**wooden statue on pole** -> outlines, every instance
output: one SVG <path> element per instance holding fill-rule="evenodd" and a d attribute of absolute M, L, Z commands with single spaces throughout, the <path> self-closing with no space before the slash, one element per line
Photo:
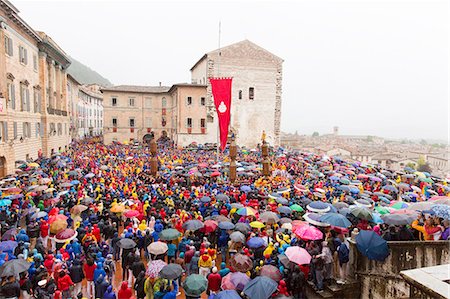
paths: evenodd
<path fill-rule="evenodd" d="M 270 174 L 270 162 L 268 156 L 269 156 L 268 145 L 266 142 L 266 134 L 264 130 L 261 137 L 262 141 L 262 148 L 261 146 L 262 152 L 262 156 L 263 174 L 265 176 L 269 176 Z"/>
<path fill-rule="evenodd" d="M 155 140 L 155 137 L 153 137 L 150 142 L 150 151 L 152 155 L 150 163 L 150 169 L 151 175 L 156 176 L 158 170 L 157 151 L 157 144 Z"/>

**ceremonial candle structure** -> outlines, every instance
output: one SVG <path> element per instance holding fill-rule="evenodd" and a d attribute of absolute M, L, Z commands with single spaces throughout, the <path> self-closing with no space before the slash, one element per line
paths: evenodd
<path fill-rule="evenodd" d="M 263 174 L 265 176 L 269 176 L 270 174 L 270 162 L 268 156 L 268 147 L 267 143 L 263 140 L 262 150 L 262 154 Z"/>
<path fill-rule="evenodd" d="M 157 151 L 157 145 L 154 137 L 150 142 L 150 151 L 152 155 L 150 163 L 151 169 L 151 175 L 156 176 L 158 170 Z"/>

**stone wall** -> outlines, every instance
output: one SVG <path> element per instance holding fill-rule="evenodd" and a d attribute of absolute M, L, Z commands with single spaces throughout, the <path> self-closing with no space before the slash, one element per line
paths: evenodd
<path fill-rule="evenodd" d="M 408 284 L 400 275 L 400 271 L 449 263 L 450 261 L 450 242 L 446 241 L 411 241 L 409 242 L 388 242 L 390 250 L 390 254 L 384 262 L 371 261 L 361 254 L 357 249 L 355 243 L 351 242 L 351 272 L 355 279 L 359 280 L 361 284 L 361 294 L 360 298 L 378 299 L 385 298 L 410 298 L 410 288 Z"/>

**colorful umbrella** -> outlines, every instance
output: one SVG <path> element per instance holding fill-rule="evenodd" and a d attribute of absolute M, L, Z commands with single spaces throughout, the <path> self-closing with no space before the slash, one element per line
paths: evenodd
<path fill-rule="evenodd" d="M 389 249 L 386 241 L 373 231 L 361 230 L 356 237 L 356 244 L 358 249 L 363 255 L 367 257 L 371 260 L 384 261 L 389 254 Z"/>
<path fill-rule="evenodd" d="M 159 241 L 151 243 L 148 247 L 147 246 L 149 253 L 150 253 L 154 255 L 160 255 L 165 254 L 168 250 L 168 246 L 166 243 Z"/>
<path fill-rule="evenodd" d="M 236 212 L 238 215 L 245 216 L 254 216 L 256 215 L 256 211 L 253 208 L 249 207 L 245 207 L 240 209 Z"/>
<path fill-rule="evenodd" d="M 125 206 L 124 206 L 120 204 L 117 204 L 111 208 L 110 211 L 114 213 L 121 213 L 125 211 Z"/>
<path fill-rule="evenodd" d="M 159 275 L 160 277 L 172 280 L 179 278 L 182 274 L 183 272 L 183 268 L 178 264 L 170 263 L 172 264 L 165 265 L 161 270 L 159 273 Z"/>
<path fill-rule="evenodd" d="M 158 259 L 159 260 L 153 260 L 150 262 L 149 263 L 146 271 L 146 275 L 151 278 L 157 278 L 159 275 L 161 271 L 167 264 L 163 261 Z"/>
<path fill-rule="evenodd" d="M 0 242 L 0 251 L 4 251 L 2 252 L 9 251 L 13 251 L 18 245 L 19 244 L 15 241 L 7 240 L 9 241 L 4 241 Z"/>
<path fill-rule="evenodd" d="M 394 201 L 396 202 L 391 202 L 390 207 L 397 210 L 404 209 L 405 209 L 409 206 L 408 205 L 406 202 L 400 201 Z"/>
<path fill-rule="evenodd" d="M 366 209 L 361 207 L 358 207 L 351 210 L 351 214 L 358 218 L 363 219 L 370 221 L 373 219 L 372 215 L 370 211 Z"/>
<path fill-rule="evenodd" d="M 130 249 L 135 248 L 137 244 L 131 239 L 127 238 L 123 238 L 125 239 L 122 239 L 117 242 L 117 246 L 123 249 Z"/>
<path fill-rule="evenodd" d="M 328 213 L 323 215 L 318 219 L 322 222 L 327 223 L 331 225 L 336 227 L 347 228 L 351 226 L 352 224 L 346 217 L 340 214 L 336 213 Z"/>
<path fill-rule="evenodd" d="M 186 294 L 187 295 L 193 297 L 199 297 L 205 290 L 206 292 L 208 282 L 204 276 L 196 274 L 192 274 L 187 277 L 183 283 L 183 288 Z"/>
<path fill-rule="evenodd" d="M 64 243 L 68 241 L 70 241 L 76 238 L 78 234 L 75 230 L 68 228 L 66 228 L 55 235 L 55 241 L 58 243 Z"/>
<path fill-rule="evenodd" d="M 159 235 L 159 236 L 161 240 L 175 240 L 179 238 L 180 237 L 180 233 L 178 230 L 171 228 L 167 229 L 165 229 L 160 232 Z"/>
<path fill-rule="evenodd" d="M 279 218 L 277 214 L 273 212 L 268 211 L 263 213 L 262 212 L 259 216 L 259 219 L 263 222 L 272 224 L 278 222 Z M 256 226 L 252 226 L 250 223 L 250 226 L 254 227 Z M 260 227 L 261 228 L 265 226 Z"/>
<path fill-rule="evenodd" d="M 251 259 L 246 255 L 240 254 L 238 253 L 233 256 L 230 260 L 230 267 L 236 271 L 245 273 L 253 268 L 253 263 Z"/>
<path fill-rule="evenodd" d="M 449 220 L 450 220 L 450 206 L 441 204 L 437 204 L 433 206 L 432 205 L 431 210 L 434 211 L 435 215 L 441 218 L 443 218 Z"/>
<path fill-rule="evenodd" d="M 194 231 L 198 230 L 204 227 L 204 223 L 198 220 L 190 220 L 186 222 L 181 226 L 186 230 L 189 230 Z"/>
<path fill-rule="evenodd" d="M 293 211 L 299 212 L 303 212 L 304 210 L 301 206 L 297 204 L 294 204 L 288 207 Z"/>
<path fill-rule="evenodd" d="M 231 289 L 227 289 L 225 290 L 220 292 L 215 295 L 214 299 L 241 299 L 241 297 L 235 290 Z"/>
<path fill-rule="evenodd" d="M 219 222 L 218 226 L 220 229 L 231 230 L 235 228 L 235 225 L 231 222 L 225 221 L 221 221 L 223 222 Z"/>
<path fill-rule="evenodd" d="M 204 228 L 203 226 L 202 231 L 208 234 L 213 232 L 217 229 L 218 225 L 218 223 L 216 221 L 212 220 L 208 220 L 204 221 Z"/>
<path fill-rule="evenodd" d="M 254 221 L 250 223 L 250 226 L 253 228 L 264 228 L 266 225 L 263 223 L 259 221 Z"/>
<path fill-rule="evenodd" d="M 298 227 L 297 227 L 294 232 L 298 237 L 304 240 L 319 240 L 323 239 L 323 234 L 320 230 L 315 227 L 308 225 L 303 225 Z"/>
<path fill-rule="evenodd" d="M 253 248 L 266 247 L 267 245 L 266 241 L 263 238 L 259 237 L 252 237 L 247 241 L 247 245 L 251 248 Z"/>
<path fill-rule="evenodd" d="M 233 242 L 236 242 L 245 243 L 246 238 L 245 238 L 244 234 L 239 231 L 234 231 L 236 232 L 231 233 L 230 238 Z"/>
<path fill-rule="evenodd" d="M 270 298 L 272 295 L 277 289 L 278 284 L 273 280 L 267 277 L 263 276 L 257 276 L 257 277 L 250 281 L 246 286 L 243 291 L 249 298 L 266 299 Z"/>
<path fill-rule="evenodd" d="M 84 211 L 88 209 L 88 207 L 84 205 L 76 205 L 72 207 L 71 212 L 72 214 L 76 215 L 80 214 Z"/>
<path fill-rule="evenodd" d="M 0 277 L 16 276 L 23 272 L 27 271 L 30 267 L 31 265 L 32 264 L 22 259 L 14 259 L 12 260 L 6 261 L 0 268 Z"/>
<path fill-rule="evenodd" d="M 260 270 L 260 276 L 263 276 L 268 277 L 277 282 L 279 282 L 282 278 L 280 271 L 278 268 L 272 265 L 264 265 Z"/>
<path fill-rule="evenodd" d="M 304 248 L 297 246 L 291 246 L 286 249 L 285 254 L 289 260 L 290 261 L 299 265 L 304 265 L 309 264 L 311 260 L 311 256 L 310 255 Z"/>
<path fill-rule="evenodd" d="M 124 212 L 123 215 L 127 218 L 131 218 L 136 217 L 140 214 L 139 211 L 135 210 L 128 210 Z"/>

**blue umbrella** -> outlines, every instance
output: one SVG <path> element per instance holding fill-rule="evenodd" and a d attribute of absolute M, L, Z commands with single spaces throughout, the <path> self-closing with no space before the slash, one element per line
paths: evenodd
<path fill-rule="evenodd" d="M 221 229 L 230 230 L 235 228 L 235 226 L 232 222 L 226 221 L 221 221 L 223 222 L 219 222 L 218 227 Z"/>
<path fill-rule="evenodd" d="M 338 181 L 339 179 L 339 177 L 335 176 L 331 176 L 329 179 L 333 181 Z"/>
<path fill-rule="evenodd" d="M 350 192 L 354 194 L 358 194 L 360 191 L 358 188 L 354 187 L 349 187 Z"/>
<path fill-rule="evenodd" d="M 0 242 L 0 251 L 13 251 L 18 245 L 19 244 L 15 241 L 7 240 L 9 241 L 4 241 Z"/>
<path fill-rule="evenodd" d="M 240 187 L 240 189 L 242 192 L 246 192 L 246 193 L 251 191 L 252 190 L 250 186 L 246 185 L 244 185 Z"/>
<path fill-rule="evenodd" d="M 373 231 L 361 230 L 356 237 L 356 242 L 358 250 L 365 256 L 371 260 L 384 261 L 389 254 L 389 249 L 386 241 Z"/>
<path fill-rule="evenodd" d="M 432 205 L 431 209 L 438 217 L 450 220 L 450 206 L 445 205 L 441 204 L 437 204 L 433 206 Z"/>
<path fill-rule="evenodd" d="M 257 277 L 253 279 L 248 283 L 244 289 L 244 292 L 249 298 L 266 299 L 270 298 L 275 291 L 276 291 L 278 284 L 273 280 L 267 277 L 263 276 L 257 276 Z"/>
<path fill-rule="evenodd" d="M 283 205 L 287 205 L 289 201 L 286 199 L 282 197 L 278 197 L 277 199 L 276 197 L 276 202 L 279 203 Z"/>
<path fill-rule="evenodd" d="M 337 188 L 339 189 L 346 192 L 350 192 L 350 187 L 346 185 L 341 185 Z"/>
<path fill-rule="evenodd" d="M 391 185 L 387 185 L 383 187 L 383 189 L 393 192 L 398 192 L 398 190 L 395 186 Z"/>
<path fill-rule="evenodd" d="M 346 217 L 340 214 L 334 213 L 327 213 L 320 217 L 319 220 L 322 222 L 327 223 L 331 225 L 336 227 L 347 228 L 351 226 L 352 224 Z"/>
<path fill-rule="evenodd" d="M 314 201 L 307 205 L 307 209 L 310 211 L 320 213 L 325 213 L 330 211 L 331 207 L 326 203 L 319 201 Z"/>
<path fill-rule="evenodd" d="M 242 299 L 239 295 L 235 290 L 225 290 L 220 292 L 214 296 L 214 299 Z"/>
<path fill-rule="evenodd" d="M 70 182 L 72 185 L 76 185 L 80 184 L 80 181 L 76 180 L 74 180 Z"/>
<path fill-rule="evenodd" d="M 0 207 L 7 206 L 11 205 L 12 201 L 8 199 L 3 199 L 1 200 L 0 201 Z"/>
<path fill-rule="evenodd" d="M 277 210 L 280 214 L 284 214 L 288 215 L 292 213 L 292 211 L 289 207 L 285 206 L 281 206 L 277 208 Z"/>
<path fill-rule="evenodd" d="M 210 202 L 211 200 L 211 198 L 207 196 L 203 196 L 200 200 L 201 202 L 206 203 Z"/>
<path fill-rule="evenodd" d="M 267 245 L 265 241 L 265 240 L 259 237 L 253 237 L 247 241 L 247 245 L 251 248 L 256 248 L 268 246 Z"/>

